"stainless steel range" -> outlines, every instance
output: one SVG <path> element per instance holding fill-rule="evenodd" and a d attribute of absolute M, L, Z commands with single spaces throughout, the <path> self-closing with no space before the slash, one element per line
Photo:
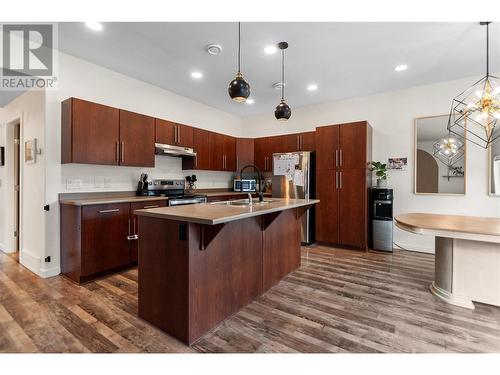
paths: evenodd
<path fill-rule="evenodd" d="M 147 196 L 157 196 L 168 197 L 168 206 L 172 206 L 192 204 L 206 203 L 208 198 L 204 195 L 190 194 L 185 194 L 185 180 L 176 179 L 154 179 L 146 181 L 145 185 L 146 188 L 142 189 L 140 195 Z"/>

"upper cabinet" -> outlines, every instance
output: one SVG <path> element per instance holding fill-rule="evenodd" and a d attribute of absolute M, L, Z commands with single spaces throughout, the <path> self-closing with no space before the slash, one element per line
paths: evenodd
<path fill-rule="evenodd" d="M 236 138 L 230 136 L 195 128 L 193 128 L 193 148 L 197 155 L 196 157 L 191 157 L 183 158 L 182 165 L 182 169 L 208 170 L 221 171 L 236 171 Z"/>
<path fill-rule="evenodd" d="M 339 153 L 338 149 L 339 139 L 339 125 L 333 125 L 331 126 L 325 126 L 316 128 L 316 138 L 315 142 L 316 154 L 316 169 L 321 170 L 328 170 L 335 169 L 338 165 L 338 157 Z"/>
<path fill-rule="evenodd" d="M 62 151 L 61 159 L 62 163 L 79 163 L 94 164 L 119 165 L 120 159 L 120 138 L 119 109 L 75 98 L 70 98 L 62 102 L 62 137 L 61 141 Z"/>
<path fill-rule="evenodd" d="M 155 167 L 155 149 L 154 145 L 155 141 L 155 119 L 151 117 L 128 111 L 120 110 L 120 165 L 127 166 L 134 166 Z"/>
<path fill-rule="evenodd" d="M 282 138 L 282 151 L 285 152 L 308 151 L 315 151 L 315 132 L 303 132 L 303 133 L 283 135 Z"/>
<path fill-rule="evenodd" d="M 176 123 L 166 120 L 160 119 L 156 119 L 155 125 L 156 129 L 156 143 L 159 143 L 193 148 L 194 144 L 194 134 L 193 127 Z"/>
<path fill-rule="evenodd" d="M 185 169 L 210 170 L 210 149 L 209 136 L 210 132 L 206 130 L 195 128 L 193 128 L 193 148 L 197 155 L 196 157 L 182 158 L 182 168 Z"/>
<path fill-rule="evenodd" d="M 70 98 L 62 102 L 62 124 L 61 157 L 62 163 L 77 163 L 111 165 L 154 167 L 154 118 L 75 98 Z"/>
<path fill-rule="evenodd" d="M 274 136 L 268 137 L 256 138 L 254 142 L 254 157 L 255 163 L 263 173 L 264 171 L 268 172 L 272 171 L 272 166 L 273 162 L 272 155 L 274 153 L 278 153 L 283 152 L 282 136 Z"/>
<path fill-rule="evenodd" d="M 249 164 L 254 164 L 254 139 L 250 138 L 236 138 L 236 154 L 237 160 L 236 171 L 240 171 L 243 167 Z"/>

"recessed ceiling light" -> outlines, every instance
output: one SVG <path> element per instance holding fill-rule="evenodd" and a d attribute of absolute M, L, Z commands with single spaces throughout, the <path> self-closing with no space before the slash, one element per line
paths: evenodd
<path fill-rule="evenodd" d="M 395 71 L 398 72 L 406 70 L 409 67 L 405 64 L 401 64 L 403 65 L 399 65 L 394 68 Z"/>
<path fill-rule="evenodd" d="M 216 44 L 209 44 L 211 45 L 207 45 L 206 49 L 209 54 L 212 55 L 218 55 L 222 52 L 222 48 L 220 45 Z"/>
<path fill-rule="evenodd" d="M 254 99 L 250 98 L 249 97 L 246 101 L 247 104 L 253 104 L 254 103 Z"/>
<path fill-rule="evenodd" d="M 314 91 L 318 89 L 318 85 L 314 84 L 311 84 L 307 86 L 307 90 L 310 91 Z"/>
<path fill-rule="evenodd" d="M 203 75 L 201 72 L 195 71 L 191 73 L 191 77 L 195 79 L 200 79 L 204 76 Z"/>
<path fill-rule="evenodd" d="M 101 31 L 103 28 L 102 24 L 98 22 L 86 22 L 85 25 L 89 28 L 95 31 Z"/>
<path fill-rule="evenodd" d="M 264 48 L 264 52 L 267 54 L 273 54 L 277 52 L 277 46 L 273 44 L 274 45 L 269 45 Z"/>

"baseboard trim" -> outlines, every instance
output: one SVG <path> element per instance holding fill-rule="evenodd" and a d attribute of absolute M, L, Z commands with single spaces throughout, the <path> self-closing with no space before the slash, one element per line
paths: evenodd
<path fill-rule="evenodd" d="M 397 243 L 399 244 L 394 243 L 395 247 L 401 250 L 412 251 L 425 253 L 434 254 L 436 250 L 432 247 L 430 247 L 418 245 L 406 243 Z"/>
<path fill-rule="evenodd" d="M 0 243 L 0 251 L 1 251 L 7 254 L 13 253 L 15 251 L 9 251 L 8 252 L 7 247 L 4 243 Z"/>
<path fill-rule="evenodd" d="M 463 307 L 469 309 L 476 309 L 471 299 L 467 297 L 463 296 L 456 295 L 445 290 L 436 285 L 433 281 L 429 288 L 432 294 L 444 301 L 448 303 L 456 306 Z"/>

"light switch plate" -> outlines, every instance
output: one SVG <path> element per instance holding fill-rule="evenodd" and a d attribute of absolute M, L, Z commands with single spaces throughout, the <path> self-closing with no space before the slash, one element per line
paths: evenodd
<path fill-rule="evenodd" d="M 82 180 L 80 179 L 67 179 L 66 182 L 66 189 L 69 190 L 81 189 L 82 187 Z"/>

